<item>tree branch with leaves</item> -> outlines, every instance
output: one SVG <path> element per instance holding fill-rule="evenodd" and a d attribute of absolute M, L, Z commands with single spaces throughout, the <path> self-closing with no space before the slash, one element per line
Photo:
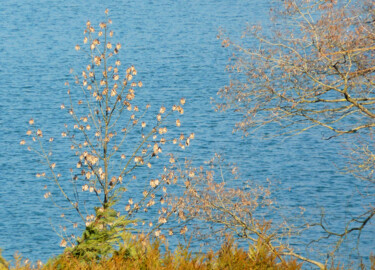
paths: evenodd
<path fill-rule="evenodd" d="M 151 208 L 156 206 L 154 200 L 156 196 L 167 197 L 167 181 L 157 179 L 158 173 L 153 172 L 153 180 L 142 179 L 145 190 L 140 190 L 139 196 L 127 192 L 136 178 L 136 173 L 139 169 L 152 171 L 153 164 L 160 164 L 166 160 L 158 157 L 174 155 L 168 152 L 173 145 L 183 148 L 188 147 L 195 134 L 173 138 L 167 134 L 170 126 L 181 127 L 181 122 L 177 116 L 184 113 L 185 98 L 183 98 L 169 109 L 162 105 L 154 117 L 149 116 L 150 105 L 146 104 L 144 109 L 137 105 L 136 92 L 143 87 L 143 82 L 134 80 L 138 70 L 132 65 L 122 71 L 119 55 L 121 44 L 112 42 L 113 32 L 110 28 L 112 21 L 108 18 L 106 9 L 106 19 L 96 28 L 88 20 L 84 34 L 83 45 L 76 45 L 75 49 L 87 56 L 88 64 L 78 74 L 71 68 L 74 84 L 64 83 L 68 87 L 69 105 L 61 104 L 61 109 L 68 111 L 71 121 L 61 133 L 61 146 L 70 148 L 72 155 L 67 154 L 70 150 L 64 151 L 67 160 L 75 162 L 69 171 L 70 177 L 58 171 L 64 169 L 55 161 L 62 158 L 53 154 L 52 147 L 57 140 L 53 138 L 45 139 L 45 135 L 32 118 L 29 122 L 31 128 L 26 132 L 30 139 L 21 141 L 21 145 L 27 145 L 29 150 L 35 153 L 48 170 L 36 175 L 51 180 L 68 205 L 61 206 L 57 193 L 49 189 L 49 184 L 45 185 L 46 191 L 44 197 L 48 198 L 65 212 L 76 211 L 82 223 L 70 221 L 64 213 L 60 216 L 73 224 L 74 229 L 80 225 L 83 230 L 83 236 L 67 235 L 65 227 L 60 234 L 62 247 L 70 246 L 69 252 L 78 257 L 89 259 L 111 255 L 127 236 L 129 230 L 145 231 L 154 230 L 167 222 L 166 218 L 160 223 L 149 229 L 135 227 L 138 222 L 148 227 L 145 220 L 138 218 L 140 212 L 146 212 Z M 123 205 L 121 212 L 119 205 Z"/>

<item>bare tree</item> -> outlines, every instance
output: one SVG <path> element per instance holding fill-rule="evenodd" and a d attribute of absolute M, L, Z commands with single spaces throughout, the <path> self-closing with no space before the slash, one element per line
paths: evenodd
<path fill-rule="evenodd" d="M 237 51 L 229 68 L 233 73 L 240 72 L 238 76 L 234 75 L 230 85 L 220 90 L 219 94 L 226 99 L 226 103 L 222 104 L 223 108 L 233 107 L 243 113 L 244 117 L 236 126 L 246 132 L 250 132 L 255 128 L 270 123 L 277 122 L 283 127 L 294 127 L 284 132 L 300 132 L 316 126 L 322 126 L 331 130 L 337 135 L 354 132 L 374 127 L 375 114 L 373 108 L 375 97 L 373 93 L 375 50 L 373 44 L 375 36 L 373 3 L 364 1 L 342 5 L 328 1 L 285 1 L 284 20 L 280 19 L 282 23 L 282 29 L 277 29 L 272 38 L 266 38 L 259 27 L 249 28 L 247 33 L 259 43 L 248 48 L 224 38 L 223 46 L 233 46 Z"/>
<path fill-rule="evenodd" d="M 299 0 L 287 0 L 280 3 L 280 8 L 274 12 L 272 33 L 264 31 L 258 26 L 248 28 L 244 36 L 246 42 L 241 43 L 233 41 L 221 32 L 222 46 L 233 48 L 233 56 L 228 69 L 231 75 L 230 84 L 217 92 L 224 100 L 219 109 L 233 109 L 241 113 L 242 118 L 236 125 L 236 130 L 241 130 L 247 135 L 266 125 L 276 125 L 277 135 L 295 135 L 316 127 L 323 127 L 329 131 L 326 139 L 346 134 L 358 133 L 362 136 L 351 136 L 353 150 L 348 171 L 373 182 L 374 156 L 372 149 L 373 142 L 370 135 L 375 125 L 375 97 L 374 93 L 375 79 L 375 5 L 373 1 L 361 0 L 357 1 Z M 375 206 L 371 204 L 364 214 L 352 219 L 343 233 L 336 233 L 327 229 L 323 221 L 318 224 L 331 236 L 338 236 L 341 242 L 350 232 L 360 232 L 375 214 Z"/>
<path fill-rule="evenodd" d="M 209 239 L 215 238 L 215 242 L 219 241 L 229 235 L 238 241 L 245 241 L 249 247 L 248 256 L 256 261 L 260 257 L 275 257 L 281 266 L 286 265 L 289 259 L 302 263 L 311 264 L 322 269 L 326 269 L 327 262 L 321 262 L 302 255 L 287 243 L 288 238 L 297 234 L 299 230 L 288 223 L 282 216 L 272 196 L 272 185 L 258 185 L 249 181 L 243 183 L 238 187 L 230 187 L 228 183 L 234 183 L 240 181 L 237 167 L 229 165 L 224 161 L 220 155 L 216 155 L 206 165 L 196 169 L 188 163 L 176 168 L 175 173 L 186 188 L 182 197 L 176 199 L 170 198 L 167 204 L 175 206 L 180 220 L 202 221 L 201 227 L 195 228 L 194 233 L 198 238 Z"/>

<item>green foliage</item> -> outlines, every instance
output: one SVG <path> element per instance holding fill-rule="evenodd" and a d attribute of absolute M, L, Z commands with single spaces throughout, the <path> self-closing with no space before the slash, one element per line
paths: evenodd
<path fill-rule="evenodd" d="M 71 248 L 67 248 L 66 252 L 70 252 L 75 257 L 89 261 L 94 260 L 98 260 L 103 257 L 107 257 L 115 252 L 122 242 L 127 236 L 129 234 L 126 227 L 133 221 L 128 220 L 125 216 L 119 216 L 115 210 L 111 208 L 96 208 L 96 219 L 88 225 L 83 233 L 82 237 L 77 239 L 77 245 Z"/>

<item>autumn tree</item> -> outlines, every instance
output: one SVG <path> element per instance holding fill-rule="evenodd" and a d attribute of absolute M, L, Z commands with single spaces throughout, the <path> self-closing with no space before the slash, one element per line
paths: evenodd
<path fill-rule="evenodd" d="M 288 244 L 288 239 L 298 234 L 300 229 L 289 223 L 282 215 L 276 201 L 273 197 L 273 184 L 270 180 L 267 185 L 260 185 L 250 181 L 244 181 L 241 177 L 237 167 L 232 164 L 228 164 L 220 155 L 216 154 L 213 158 L 198 168 L 194 167 L 190 162 L 176 165 L 173 171 L 179 182 L 184 188 L 184 192 L 178 197 L 168 197 L 167 204 L 175 207 L 180 222 L 188 221 L 190 229 L 193 228 L 194 240 L 200 240 L 206 242 L 214 241 L 216 243 L 225 242 L 229 238 L 247 247 L 248 251 L 247 256 L 251 260 L 260 262 L 259 267 L 264 268 L 267 264 L 265 258 L 273 258 L 275 265 L 286 269 L 290 263 L 295 263 L 295 269 L 299 269 L 301 264 L 326 269 L 327 261 L 319 261 L 305 256 Z M 295 215 L 300 217 L 304 214 L 300 213 Z"/>
<path fill-rule="evenodd" d="M 150 171 L 155 167 L 164 168 L 173 161 L 173 153 L 168 151 L 167 144 L 183 148 L 187 147 L 195 134 L 185 136 L 181 133 L 176 137 L 168 136 L 170 127 L 180 128 L 181 124 L 178 116 L 184 113 L 185 98 L 181 98 L 177 104 L 168 109 L 162 103 L 154 116 L 149 116 L 150 105 L 136 99 L 136 92 L 143 87 L 143 83 L 136 79 L 137 69 L 132 65 L 123 69 L 119 54 L 122 45 L 113 41 L 113 32 L 110 28 L 112 21 L 108 18 L 106 10 L 106 19 L 97 26 L 88 21 L 84 33 L 83 44 L 74 46 L 78 53 L 82 53 L 88 61 L 80 72 L 71 71 L 74 84 L 66 82 L 69 101 L 67 105 L 62 104 L 61 109 L 69 114 L 70 120 L 61 132 L 61 138 L 46 137 L 47 132 L 42 131 L 37 120 L 29 119 L 30 128 L 26 133 L 29 137 L 20 143 L 36 154 L 47 170 L 37 172 L 37 177 L 47 179 L 44 198 L 49 199 L 62 210 L 61 217 L 74 228 L 80 228 L 83 233 L 80 237 L 69 233 L 65 226 L 60 230 L 56 230 L 61 238 L 61 247 L 70 247 L 69 252 L 80 258 L 91 259 L 111 255 L 128 235 L 130 229 L 149 235 L 165 224 L 173 212 L 155 210 L 156 214 L 155 221 L 150 218 L 146 220 L 139 215 L 155 208 L 160 209 L 167 192 L 167 185 L 171 184 L 170 180 L 153 170 L 151 179 L 137 179 L 137 172 L 141 169 Z M 129 191 L 137 181 L 141 181 L 141 186 L 138 190 L 139 195 Z M 56 144 L 66 149 L 58 155 L 53 150 Z M 58 163 L 63 160 L 64 164 L 72 162 L 69 171 Z M 79 221 L 70 218 L 73 212 L 77 214 Z M 137 223 L 144 224 L 143 228 L 135 227 Z M 61 196 L 65 200 L 65 204 L 60 200 Z"/>
<path fill-rule="evenodd" d="M 264 31 L 260 26 L 249 27 L 244 35 L 244 42 L 234 41 L 221 32 L 222 46 L 232 48 L 233 54 L 228 69 L 231 75 L 231 82 L 217 93 L 225 100 L 218 108 L 223 109 L 233 109 L 241 113 L 242 117 L 236 125 L 236 130 L 242 130 L 247 136 L 266 125 L 276 125 L 277 135 L 296 135 L 318 126 L 328 130 L 326 139 L 356 133 L 360 136 L 351 136 L 353 150 L 347 171 L 354 173 L 364 179 L 374 182 L 374 158 L 371 134 L 375 125 L 375 97 L 374 93 L 375 77 L 375 5 L 373 1 L 361 0 L 357 1 L 307 0 L 287 0 L 279 3 L 279 8 L 272 10 L 273 18 L 271 30 Z M 360 232 L 375 214 L 375 208 L 372 204 L 365 213 L 358 213 L 358 217 L 351 219 L 344 232 L 334 233 L 321 223 L 322 228 L 331 236 L 336 236 L 342 240 L 351 232 Z"/>

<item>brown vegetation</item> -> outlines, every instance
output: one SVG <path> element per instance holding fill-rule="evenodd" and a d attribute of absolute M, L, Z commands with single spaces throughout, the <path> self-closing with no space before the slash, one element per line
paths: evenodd
<path fill-rule="evenodd" d="M 266 218 L 265 211 L 274 217 L 278 214 L 269 188 L 250 183 L 240 188 L 229 188 L 227 183 L 236 178 L 237 169 L 233 167 L 225 168 L 219 155 L 200 168 L 193 168 L 188 160 L 181 164 L 173 153 L 165 153 L 166 144 L 187 148 L 194 138 L 194 134 L 167 137 L 171 126 L 180 127 L 181 123 L 177 116 L 168 125 L 168 119 L 184 112 L 183 105 L 187 101 L 183 98 L 169 110 L 161 104 L 156 116 L 149 122 L 146 115 L 149 105 L 142 110 L 136 104 L 135 89 L 143 87 L 143 83 L 133 81 L 138 72 L 132 65 L 121 74 L 118 54 L 122 44 L 111 43 L 113 32 L 108 28 L 112 21 L 107 17 L 95 30 L 91 22 L 87 22 L 83 42 L 88 49 L 77 45 L 75 50 L 87 53 L 89 62 L 79 74 L 74 75 L 75 86 L 83 92 L 79 95 L 67 81 L 70 105 L 66 107 L 73 120 L 61 134 L 62 138 L 70 140 L 73 153 L 76 159 L 67 184 L 68 177 L 62 173 L 49 146 L 56 142 L 55 138 L 45 139 L 45 132 L 38 128 L 33 118 L 29 121 L 30 127 L 26 134 L 31 138 L 20 142 L 38 155 L 49 170 L 36 175 L 52 181 L 68 204 L 64 211 L 75 212 L 81 221 L 70 220 L 72 229 L 81 226 L 82 236 L 69 235 L 63 226 L 59 232 L 64 253 L 45 264 L 33 266 L 17 257 L 14 269 L 298 269 L 307 265 L 324 269 L 328 268 L 328 258 L 321 262 L 303 256 L 286 243 L 286 239 L 295 234 L 294 227 L 283 220 Z M 284 1 L 283 19 L 292 19 L 295 24 L 278 32 L 270 39 L 263 37 L 259 28 L 251 28 L 250 33 L 259 43 L 258 49 L 248 49 L 224 37 L 223 46 L 234 46 L 237 53 L 229 70 L 241 73 L 237 79 L 234 75 L 231 84 L 219 92 L 227 101 L 220 107 L 225 109 L 233 106 L 245 116 L 236 126 L 246 133 L 267 124 L 278 123 L 284 128 L 281 133 L 297 134 L 320 125 L 333 132 L 330 137 L 372 129 L 375 116 L 372 107 L 375 101 L 371 91 L 374 85 L 373 62 L 374 20 L 373 3 L 362 1 L 353 9 L 327 1 Z M 221 248 L 194 254 L 188 245 L 170 251 L 167 240 L 175 234 L 220 239 Z M 127 191 L 138 169 L 151 170 L 156 162 L 168 159 L 161 174 L 153 172 L 153 179 L 143 180 L 145 189 L 137 196 Z M 361 230 L 375 214 L 373 205 L 362 219 L 353 220 L 358 226 L 349 225 L 344 233 L 336 234 L 319 224 L 329 234 L 343 238 L 352 231 Z M 152 210 L 158 213 L 156 220 L 142 220 L 139 213 Z M 45 198 L 57 203 L 47 184 Z M 246 241 L 246 249 L 239 247 L 237 240 Z M 131 134 L 138 138 L 135 142 L 127 140 Z M 0 260 L 1 267 L 7 267 L 7 262 Z M 202 228 L 190 226 L 195 222 Z M 86 205 L 95 205 L 91 210 Z"/>
<path fill-rule="evenodd" d="M 204 253 L 193 254 L 187 247 L 183 248 L 182 247 L 173 252 L 167 249 L 163 254 L 160 250 L 161 246 L 160 240 L 152 243 L 133 240 L 127 243 L 127 248 L 123 247 L 110 258 L 104 258 L 99 261 L 95 260 L 89 261 L 82 260 L 66 252 L 56 258 L 52 258 L 46 265 L 32 265 L 27 261 L 23 263 L 19 257 L 15 265 L 12 269 L 17 270 L 22 270 L 41 269 L 45 270 L 54 269 L 75 269 L 86 270 L 91 269 L 95 270 L 104 269 L 168 269 L 203 269 L 201 270 L 215 269 L 301 269 L 301 265 L 294 260 L 288 260 L 280 262 L 276 256 L 271 253 L 265 248 L 261 250 L 249 257 L 247 251 L 236 246 L 232 240 L 228 238 L 217 252 L 211 251 Z"/>
<path fill-rule="evenodd" d="M 274 125 L 275 135 L 297 135 L 314 128 L 321 128 L 326 131 L 325 139 L 356 133 L 348 138 L 351 150 L 345 171 L 371 184 L 375 183 L 374 176 L 374 152 L 372 134 L 375 123 L 374 105 L 375 65 L 375 5 L 373 1 L 286 0 L 274 12 L 274 24 L 270 32 L 263 31 L 260 26 L 249 27 L 245 34 L 243 43 L 233 41 L 222 33 L 222 45 L 233 49 L 234 54 L 228 69 L 231 75 L 231 83 L 217 93 L 226 101 L 218 107 L 225 110 L 231 108 L 241 113 L 242 117 L 235 126 L 246 135 L 259 131 L 266 125 Z M 366 203 L 367 208 L 349 221 L 344 231 L 338 233 L 330 229 L 323 219 L 314 225 L 321 227 L 326 234 L 325 238 L 336 237 L 338 245 L 330 254 L 332 259 L 336 250 L 350 233 L 360 233 L 375 215 L 375 207 L 371 201 Z M 364 201 L 362 196 L 358 195 L 358 200 Z"/>

